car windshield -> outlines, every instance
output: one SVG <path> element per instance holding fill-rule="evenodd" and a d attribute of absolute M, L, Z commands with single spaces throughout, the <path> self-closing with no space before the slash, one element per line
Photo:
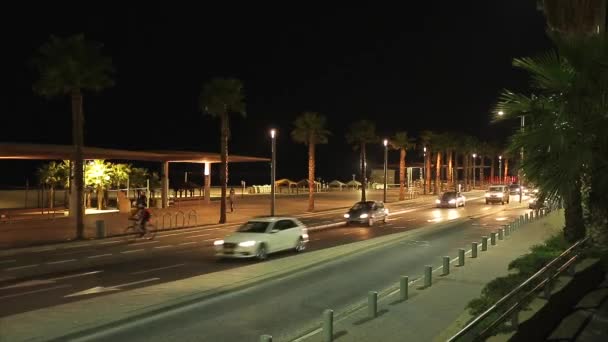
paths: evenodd
<path fill-rule="evenodd" d="M 249 221 L 243 225 L 238 229 L 238 232 L 261 233 L 265 233 L 269 224 L 269 222 L 254 221 Z"/>
<path fill-rule="evenodd" d="M 519 187 L 519 185 L 513 184 L 514 185 L 510 185 L 510 189 L 515 190 L 513 189 L 518 189 Z"/>
<path fill-rule="evenodd" d="M 351 209 L 351 210 L 355 210 L 370 209 L 373 204 L 373 202 L 369 202 L 370 201 L 366 202 L 359 202 L 354 205 Z"/>
<path fill-rule="evenodd" d="M 447 192 L 442 195 L 442 199 L 452 199 L 456 197 L 456 193 L 454 192 Z"/>
<path fill-rule="evenodd" d="M 501 187 L 490 187 L 489 190 L 491 192 L 499 192 L 503 191 L 503 188 Z"/>

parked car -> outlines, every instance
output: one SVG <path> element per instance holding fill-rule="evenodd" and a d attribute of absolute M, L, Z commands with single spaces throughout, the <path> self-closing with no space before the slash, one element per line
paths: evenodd
<path fill-rule="evenodd" d="M 389 213 L 388 208 L 385 208 L 384 203 L 379 201 L 361 201 L 352 206 L 346 214 L 344 214 L 347 224 L 355 223 L 366 224 L 372 227 L 376 221 L 381 221 L 385 223 Z"/>
<path fill-rule="evenodd" d="M 266 259 L 268 254 L 291 249 L 299 252 L 304 251 L 309 240 L 306 226 L 296 218 L 286 217 L 265 217 L 251 220 L 239 227 L 234 233 L 229 235 L 222 240 L 217 240 L 213 242 L 216 250 L 216 256 L 228 258 L 256 258 L 260 260 Z"/>
<path fill-rule="evenodd" d="M 505 203 L 509 203 L 509 188 L 505 185 L 494 185 L 490 186 L 486 192 L 485 197 L 486 204 L 493 203 L 500 203 L 504 205 Z"/>
<path fill-rule="evenodd" d="M 436 204 L 438 208 L 447 207 L 452 207 L 457 208 L 461 206 L 464 207 L 466 202 L 466 197 L 459 192 L 450 191 L 452 192 L 445 192 L 436 200 Z"/>

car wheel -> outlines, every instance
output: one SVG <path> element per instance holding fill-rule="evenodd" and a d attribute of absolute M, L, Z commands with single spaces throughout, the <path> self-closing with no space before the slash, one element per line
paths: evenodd
<path fill-rule="evenodd" d="M 304 240 L 300 237 L 297 242 L 294 249 L 295 249 L 296 252 L 301 252 L 305 250 L 306 248 L 306 244 Z"/>
<path fill-rule="evenodd" d="M 370 217 L 368 221 L 368 224 L 371 228 L 374 224 L 374 221 L 372 217 Z"/>
<path fill-rule="evenodd" d="M 487 201 L 486 199 L 485 204 L 488 205 L 489 203 L 488 199 Z"/>
<path fill-rule="evenodd" d="M 268 258 L 267 252 L 267 248 L 265 244 L 260 244 L 256 252 L 256 258 L 261 261 L 262 261 Z"/>
<path fill-rule="evenodd" d="M 387 215 L 385 215 L 383 219 L 383 223 L 386 224 L 387 219 Z"/>

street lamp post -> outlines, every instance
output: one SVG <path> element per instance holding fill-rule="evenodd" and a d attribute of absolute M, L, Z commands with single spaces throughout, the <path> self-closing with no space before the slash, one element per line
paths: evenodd
<path fill-rule="evenodd" d="M 271 216 L 275 216 L 275 189 L 276 167 L 276 132 L 275 128 L 270 130 L 271 140 L 271 152 L 272 156 L 271 163 Z"/>
<path fill-rule="evenodd" d="M 473 159 L 473 190 L 475 187 L 476 174 L 475 170 L 476 164 L 476 159 L 477 155 L 475 153 L 472 155 Z"/>
<path fill-rule="evenodd" d="M 499 184 L 502 184 L 503 183 L 502 178 L 502 157 L 500 154 L 499 159 Z"/>
<path fill-rule="evenodd" d="M 523 132 L 525 127 L 525 115 L 521 115 L 520 118 L 520 128 L 521 132 Z M 521 164 L 518 170 L 518 180 L 520 187 L 522 186 L 524 182 L 523 182 L 521 170 Z M 522 163 L 523 165 L 524 157 L 524 148 L 523 145 L 520 149 L 520 163 Z M 496 112 L 499 116 L 503 116 L 505 112 L 501 111 Z"/>
<path fill-rule="evenodd" d="M 387 164 L 388 140 L 384 138 L 383 142 L 384 148 L 384 181 L 383 202 L 386 203 L 387 201 Z"/>
<path fill-rule="evenodd" d="M 427 150 L 426 145 L 423 149 L 424 164 L 422 169 L 423 185 L 423 194 L 426 194 L 426 171 L 427 159 L 426 152 Z"/>

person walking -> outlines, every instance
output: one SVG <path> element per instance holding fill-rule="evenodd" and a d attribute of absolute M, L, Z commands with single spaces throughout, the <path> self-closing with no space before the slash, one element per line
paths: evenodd
<path fill-rule="evenodd" d="M 234 212 L 235 193 L 235 191 L 233 187 L 231 187 L 229 195 L 229 200 L 231 212 Z"/>

